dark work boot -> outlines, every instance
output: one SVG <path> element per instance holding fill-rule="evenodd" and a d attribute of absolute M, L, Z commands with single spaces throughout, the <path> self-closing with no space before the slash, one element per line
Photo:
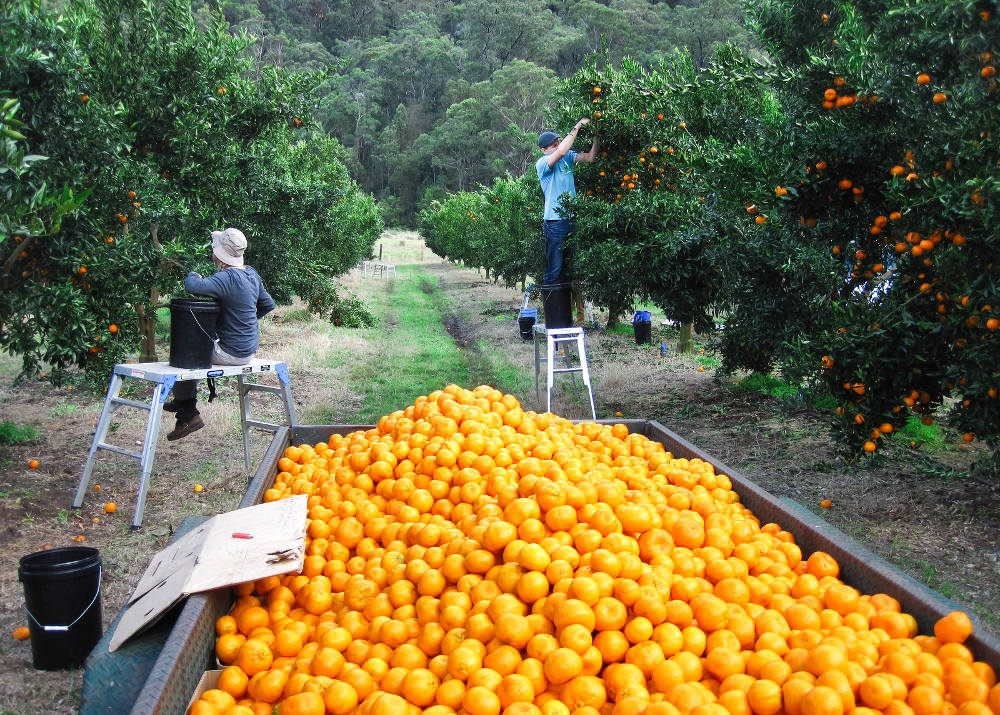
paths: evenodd
<path fill-rule="evenodd" d="M 174 430 L 167 434 L 168 441 L 174 441 L 182 438 L 204 427 L 204 423 L 198 412 L 192 413 L 182 413 L 178 414 L 177 421 Z"/>

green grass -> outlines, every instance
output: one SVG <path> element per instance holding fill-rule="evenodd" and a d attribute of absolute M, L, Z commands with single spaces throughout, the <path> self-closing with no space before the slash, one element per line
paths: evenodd
<path fill-rule="evenodd" d="M 773 375 L 755 372 L 734 385 L 736 389 L 751 391 L 771 396 L 779 399 L 801 401 L 817 409 L 834 410 L 838 405 L 836 398 L 828 392 L 822 389 L 818 390 L 807 387 L 803 388 L 793 385 Z"/>
<path fill-rule="evenodd" d="M 292 310 L 282 315 L 281 322 L 285 323 L 300 322 L 312 322 L 316 317 L 303 307 L 299 309 Z"/>
<path fill-rule="evenodd" d="M 920 447 L 926 451 L 938 451 L 944 447 L 944 437 L 940 429 L 936 424 L 929 425 L 923 425 L 917 416 L 911 415 L 908 420 L 907 425 L 897 432 L 897 438 L 906 442 Z"/>
<path fill-rule="evenodd" d="M 79 405 L 72 403 L 64 403 L 66 404 L 58 405 L 50 410 L 50 417 L 60 417 L 75 414 L 79 409 Z"/>
<path fill-rule="evenodd" d="M 39 438 L 39 433 L 37 429 L 30 425 L 20 425 L 15 422 L 7 420 L 0 423 L 0 444 L 11 445 L 32 441 Z"/>
<path fill-rule="evenodd" d="M 171 322 L 170 311 L 169 307 L 162 307 L 156 310 L 156 323 L 154 331 L 155 337 L 162 338 L 170 338 Z"/>
<path fill-rule="evenodd" d="M 738 389 L 756 392 L 779 398 L 787 398 L 798 397 L 799 389 L 788 384 L 773 375 L 755 372 L 735 385 Z"/>
<path fill-rule="evenodd" d="M 358 424 L 372 424 L 381 416 L 406 407 L 419 395 L 424 395 L 453 382 L 471 388 L 491 380 L 513 382 L 514 370 L 500 359 L 482 357 L 489 351 L 470 350 L 464 346 L 458 346 L 441 321 L 441 315 L 452 311 L 446 297 L 436 289 L 436 283 L 417 266 L 401 266 L 398 270 L 398 278 L 392 291 L 378 290 L 365 297 L 371 310 L 381 322 L 374 328 L 360 330 L 360 335 L 375 347 L 375 359 L 358 361 L 357 355 L 347 349 L 333 351 L 327 358 L 330 365 L 350 364 L 349 377 L 351 384 L 364 386 L 364 403 L 351 414 L 339 418 Z"/>

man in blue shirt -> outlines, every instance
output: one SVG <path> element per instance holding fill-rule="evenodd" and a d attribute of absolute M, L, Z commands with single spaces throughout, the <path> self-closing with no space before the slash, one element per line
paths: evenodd
<path fill-rule="evenodd" d="M 543 231 L 546 243 L 546 271 L 543 278 L 543 285 L 551 285 L 559 282 L 563 277 L 563 247 L 566 239 L 574 228 L 572 220 L 560 214 L 563 196 L 575 197 L 574 164 L 579 163 L 588 163 L 593 161 L 596 155 L 598 144 L 596 133 L 589 151 L 583 153 L 573 152 L 572 147 L 581 126 L 589 123 L 589 119 L 583 117 L 563 139 L 551 131 L 543 132 L 539 137 L 538 143 L 544 154 L 536 161 L 536 170 L 544 195 Z"/>
<path fill-rule="evenodd" d="M 249 363 L 255 355 L 259 342 L 258 319 L 274 309 L 275 303 L 264 287 L 260 276 L 252 267 L 244 265 L 243 255 L 248 241 L 239 229 L 229 228 L 212 232 L 213 261 L 219 271 L 205 278 L 192 270 L 185 279 L 185 287 L 192 294 L 213 297 L 219 302 L 220 312 L 216 328 L 218 338 L 215 342 L 212 358 L 212 365 L 244 365 Z M 196 380 L 178 381 L 173 389 L 174 399 L 163 406 L 165 410 L 177 413 L 177 422 L 174 430 L 166 436 L 169 441 L 177 440 L 203 427 L 204 423 L 196 406 Z"/>

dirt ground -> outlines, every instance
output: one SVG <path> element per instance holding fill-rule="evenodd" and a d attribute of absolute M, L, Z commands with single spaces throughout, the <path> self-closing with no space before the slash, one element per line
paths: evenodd
<path fill-rule="evenodd" d="M 737 388 L 733 380 L 715 381 L 711 368 L 699 372 L 698 356 L 674 354 L 675 336 L 654 315 L 653 346 L 637 346 L 630 334 L 588 329 L 587 344 L 598 417 L 653 418 L 778 495 L 795 499 L 913 576 L 979 614 L 986 629 L 999 634 L 1000 630 L 1000 489 L 969 477 L 968 468 L 977 450 L 954 439 L 933 454 L 901 443 L 881 459 L 848 465 L 838 458 L 828 436 L 828 413 Z M 0 448 L 0 634 L 0 713 L 75 713 L 80 699 L 81 670 L 47 673 L 32 669 L 30 647 L 9 637 L 15 627 L 27 624 L 17 572 L 19 557 L 49 546 L 70 546 L 79 535 L 102 552 L 104 571 L 102 594 L 105 626 L 116 616 L 154 552 L 162 548 L 185 517 L 234 509 L 247 485 L 234 388 L 220 380 L 220 401 L 200 404 L 207 428 L 177 442 L 167 442 L 161 429 L 143 529 L 129 529 L 136 495 L 138 462 L 116 455 L 100 458 L 81 510 L 70 509 L 101 407 L 101 398 L 80 386 L 57 388 L 43 379 L 15 386 L 18 361 L 4 356 L 0 360 L 0 419 L 36 426 L 41 436 L 35 441 Z M 535 398 L 533 345 L 519 336 L 517 318 L 522 293 L 488 283 L 477 273 L 452 266 L 420 253 L 430 286 L 440 293 L 441 319 L 474 368 L 478 364 L 485 381 L 503 373 L 513 384 L 496 386 L 516 393 L 526 409 L 545 410 L 544 373 L 539 398 Z M 318 404 L 346 424 L 359 404 L 359 392 L 332 379 L 321 363 L 330 340 L 293 319 L 298 307 L 282 307 L 264 331 L 260 353 L 289 363 L 299 420 L 306 424 Z M 585 390 L 562 374 L 553 392 L 552 411 L 575 420 L 590 417 Z M 135 450 L 142 441 L 143 422 L 123 417 L 114 424 L 115 443 Z M 268 439 L 260 432 L 252 440 L 254 462 L 262 455 Z M 365 351 L 364 341 L 344 332 L 354 351 Z M 261 416 L 276 415 L 273 405 L 260 405 Z M 105 515 L 104 504 L 115 501 L 119 512 Z M 520 369 L 513 373 L 497 367 L 511 363 Z M 33 706 L 25 705 L 24 695 L 31 691 Z M 819 507 L 822 499 L 833 501 L 830 509 Z"/>

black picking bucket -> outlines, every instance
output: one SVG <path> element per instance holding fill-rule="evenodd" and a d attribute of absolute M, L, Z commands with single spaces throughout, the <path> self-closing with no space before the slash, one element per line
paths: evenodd
<path fill-rule="evenodd" d="M 571 299 L 571 287 L 569 283 L 543 285 L 541 289 L 544 317 L 545 328 L 563 328 L 572 326 Z"/>
<path fill-rule="evenodd" d="M 211 367 L 216 333 L 216 324 L 220 309 L 215 300 L 174 299 L 170 301 L 171 323 L 171 331 L 169 364 L 173 367 L 193 369 L 206 369 Z"/>
<path fill-rule="evenodd" d="M 521 338 L 527 340 L 532 338 L 533 334 L 533 327 L 537 320 L 537 308 L 524 308 L 520 310 L 518 321 L 519 323 L 519 329 Z"/>
<path fill-rule="evenodd" d="M 28 616 L 34 668 L 41 670 L 55 670 L 79 667 L 100 639 L 103 631 L 101 598 L 100 600 L 102 564 L 98 550 L 90 547 L 66 547 L 41 551 L 21 557 L 17 576 L 23 585 L 24 603 Z"/>
<path fill-rule="evenodd" d="M 637 345 L 652 343 L 651 334 L 651 313 L 648 311 L 637 311 L 633 318 L 633 325 L 635 341 Z"/>

